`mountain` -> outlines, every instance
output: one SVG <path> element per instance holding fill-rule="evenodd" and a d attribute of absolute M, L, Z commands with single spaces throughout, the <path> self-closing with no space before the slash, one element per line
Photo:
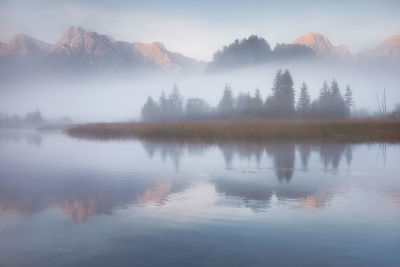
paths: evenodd
<path fill-rule="evenodd" d="M 67 69 L 77 70 L 94 69 L 142 69 L 164 71 L 178 73 L 186 73 L 191 72 L 197 69 L 201 69 L 204 63 L 187 57 L 181 54 L 172 52 L 166 49 L 163 44 L 158 42 L 149 44 L 141 43 L 132 43 L 114 40 L 111 36 L 105 35 L 80 27 L 75 27 L 71 26 L 64 32 L 59 40 L 54 44 L 48 44 L 32 37 L 26 35 L 20 34 L 16 36 L 8 43 L 0 43 L 0 60 L 9 63 L 14 63 L 18 68 L 18 63 L 24 64 L 20 60 L 26 56 L 34 56 L 37 60 L 37 65 L 41 65 L 62 70 Z M 16 55 L 19 58 L 14 61 Z"/>
<path fill-rule="evenodd" d="M 361 53 L 360 52 L 360 57 L 365 60 L 374 61 L 386 62 L 395 63 L 400 63 L 400 34 L 396 34 L 398 35 L 393 35 L 389 37 L 375 48 L 375 49 Z"/>
<path fill-rule="evenodd" d="M 236 40 L 215 53 L 212 61 L 208 63 L 187 57 L 179 53 L 169 51 L 161 42 L 148 43 L 116 41 L 113 37 L 80 27 L 70 26 L 55 44 L 50 44 L 24 34 L 19 34 L 6 43 L 0 43 L 0 75 L 6 76 L 10 73 L 14 73 L 20 76 L 22 72 L 30 72 L 39 73 L 44 70 L 51 72 L 55 70 L 81 72 L 88 70 L 120 70 L 132 72 L 138 70 L 159 71 L 173 73 L 200 73 L 205 69 L 210 72 L 223 71 L 241 67 L 274 62 L 290 62 L 299 61 L 303 63 L 322 59 L 323 64 L 332 63 L 344 64 L 348 62 L 373 65 L 377 63 L 389 63 L 400 64 L 400 35 L 392 35 L 374 49 L 360 53 L 356 56 L 351 54 L 345 45 L 333 46 L 327 36 L 317 33 L 309 33 L 300 37 L 289 44 L 279 43 L 272 49 L 268 42 L 263 38 L 255 35 L 250 36 L 241 40 Z"/>
<path fill-rule="evenodd" d="M 166 49 L 162 43 L 158 42 L 154 42 L 149 44 L 143 43 L 133 43 L 134 50 L 142 56 L 145 62 L 160 66 L 165 69 L 174 70 L 180 72 L 189 72 L 196 71 L 196 69 L 201 69 L 205 64 L 194 59 L 186 57 L 180 53 L 172 52 Z"/>
<path fill-rule="evenodd" d="M 39 40 L 24 34 L 18 34 L 12 39 L 7 43 L 0 43 L 0 56 L 42 56 L 49 52 L 51 48 L 51 45 Z"/>
<path fill-rule="evenodd" d="M 303 45 L 312 49 L 318 56 L 331 57 L 338 57 L 344 59 L 350 59 L 352 56 L 347 47 L 343 45 L 337 46 L 333 46 L 328 37 L 319 33 L 309 33 L 302 36 L 293 41 L 292 44 Z"/>

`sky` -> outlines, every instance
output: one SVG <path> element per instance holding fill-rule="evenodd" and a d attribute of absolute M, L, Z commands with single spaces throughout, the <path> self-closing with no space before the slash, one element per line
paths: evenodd
<path fill-rule="evenodd" d="M 197 59 L 210 60 L 214 52 L 235 39 L 255 34 L 262 36 L 273 46 L 279 42 L 290 42 L 308 32 L 317 32 L 327 35 L 334 45 L 346 44 L 353 53 L 374 48 L 389 36 L 395 34 L 400 34 L 400 0 L 340 0 L 332 1 L 302 0 L 261 1 L 253 0 L 241 1 L 231 0 L 197 1 L 189 0 L 184 1 L 172 0 L 139 1 L 133 0 L 70 0 L 0 0 L 0 42 L 6 42 L 19 33 L 24 33 L 54 44 L 69 25 L 79 26 L 112 36 L 117 40 L 133 42 L 149 42 L 160 41 L 169 49 Z"/>

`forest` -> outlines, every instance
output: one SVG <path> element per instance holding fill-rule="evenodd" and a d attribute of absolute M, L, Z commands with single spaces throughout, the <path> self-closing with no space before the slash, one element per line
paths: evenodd
<path fill-rule="evenodd" d="M 250 119 L 345 119 L 350 117 L 354 102 L 351 88 L 348 84 L 343 93 L 340 88 L 338 83 L 334 78 L 328 85 L 328 82 L 324 82 L 320 91 L 319 97 L 312 101 L 307 85 L 303 81 L 296 100 L 296 91 L 294 87 L 292 76 L 288 70 L 278 70 L 275 76 L 272 87 L 272 93 L 264 99 L 257 88 L 253 94 L 246 92 L 241 92 L 235 97 L 231 88 L 227 83 L 224 89 L 221 99 L 216 107 L 210 106 L 207 101 L 201 98 L 190 98 L 185 101 L 183 97 L 179 92 L 178 85 L 174 85 L 171 92 L 167 97 L 163 91 L 157 102 L 150 95 L 141 110 L 142 120 L 146 122 L 175 121 L 198 120 L 228 120 L 235 119 L 239 120 Z"/>

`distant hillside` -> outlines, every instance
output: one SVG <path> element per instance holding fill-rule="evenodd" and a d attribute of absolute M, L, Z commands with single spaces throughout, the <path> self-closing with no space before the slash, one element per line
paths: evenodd
<path fill-rule="evenodd" d="M 368 66 L 381 66 L 385 64 L 389 66 L 400 66 L 400 35 L 394 35 L 390 37 L 373 50 L 360 53 L 355 55 L 351 53 L 347 47 L 343 45 L 335 46 L 332 44 L 327 36 L 317 33 L 309 33 L 294 40 L 291 44 L 278 43 L 273 50 L 264 38 L 253 35 L 247 38 L 240 40 L 236 40 L 215 53 L 212 60 L 207 67 L 207 71 L 212 72 L 225 71 L 246 66 L 269 63 L 293 62 L 295 61 L 304 63 L 311 62 L 321 62 L 324 64 L 339 64 L 343 65 L 350 64 L 357 66 L 368 63 Z"/>
<path fill-rule="evenodd" d="M 400 62 L 400 34 L 396 34 L 398 35 L 393 35 L 389 37 L 375 48 L 369 51 L 364 52 L 359 55 L 360 58 L 367 61 L 378 61 L 382 63 L 386 63 L 397 64 Z"/>
<path fill-rule="evenodd" d="M 400 35 L 392 35 L 374 49 L 353 55 L 345 45 L 333 46 L 328 37 L 319 33 L 308 33 L 296 39 L 291 44 L 279 43 L 272 49 L 268 42 L 264 38 L 254 35 L 248 37 L 241 40 L 237 39 L 214 54 L 212 61 L 208 63 L 187 57 L 179 53 L 169 51 L 161 42 L 148 43 L 117 41 L 111 36 L 101 34 L 84 28 L 70 26 L 55 44 L 50 44 L 24 34 L 19 34 L 6 43 L 0 43 L 0 76 L 5 77 L 13 74 L 19 76 L 23 73 L 30 72 L 50 74 L 55 71 L 67 71 L 80 73 L 103 70 L 110 71 L 126 71 L 134 73 L 139 70 L 186 74 L 191 73 L 214 72 L 225 71 L 246 66 L 269 63 L 291 62 L 295 61 L 305 63 L 312 61 L 318 61 L 327 64 L 331 63 L 340 64 L 358 64 L 368 66 L 381 66 L 385 64 L 400 66 Z"/>
<path fill-rule="evenodd" d="M 253 35 L 249 37 L 241 40 L 237 39 L 232 43 L 224 47 L 213 55 L 213 61 L 208 66 L 206 70 L 210 72 L 227 70 L 239 67 L 265 63 L 277 61 L 298 59 L 301 58 L 312 58 L 316 56 L 312 49 L 302 45 L 294 44 L 279 44 L 272 50 L 269 44 L 264 38 Z"/>

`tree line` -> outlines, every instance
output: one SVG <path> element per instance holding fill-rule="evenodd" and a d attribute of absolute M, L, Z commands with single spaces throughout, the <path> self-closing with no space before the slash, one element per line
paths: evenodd
<path fill-rule="evenodd" d="M 256 35 L 251 35 L 250 37 L 239 40 L 238 38 L 232 43 L 224 47 L 213 55 L 213 61 L 208 65 L 207 70 L 211 72 L 216 71 L 221 71 L 243 66 L 256 64 L 260 64 L 276 60 L 283 60 L 303 58 L 315 58 L 315 54 L 311 48 L 297 44 L 284 44 L 278 43 L 273 50 L 268 42 L 263 38 Z"/>
<path fill-rule="evenodd" d="M 54 120 L 50 120 L 46 118 L 42 115 L 41 111 L 37 110 L 35 111 L 26 113 L 25 116 L 13 115 L 8 115 L 0 112 L 0 128 L 34 128 L 46 125 L 53 125 L 58 124 L 63 125 L 68 124 L 72 124 L 73 122 L 69 117 L 65 116 L 61 118 Z"/>
<path fill-rule="evenodd" d="M 195 120 L 230 119 L 309 119 L 313 118 L 318 119 L 344 119 L 349 117 L 354 104 L 351 87 L 348 84 L 343 95 L 336 80 L 332 80 L 330 84 L 324 82 L 320 91 L 319 97 L 313 100 L 311 98 L 306 83 L 302 83 L 298 97 L 296 102 L 295 95 L 295 91 L 291 73 L 287 70 L 283 71 L 279 70 L 275 76 L 272 88 L 272 93 L 264 99 L 261 95 L 260 90 L 257 88 L 253 94 L 241 92 L 235 97 L 230 86 L 226 85 L 224 89 L 222 97 L 216 107 L 211 107 L 204 99 L 198 98 L 190 98 L 185 101 L 179 92 L 178 86 L 175 84 L 171 92 L 167 97 L 163 91 L 157 102 L 150 95 L 141 110 L 142 120 L 150 122 L 163 121 Z"/>

